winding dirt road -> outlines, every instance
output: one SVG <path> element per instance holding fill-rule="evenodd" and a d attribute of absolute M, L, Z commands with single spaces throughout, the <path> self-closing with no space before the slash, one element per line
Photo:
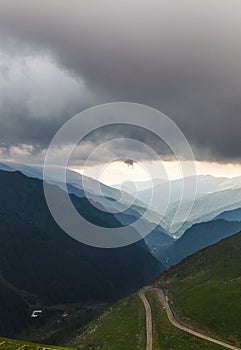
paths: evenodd
<path fill-rule="evenodd" d="M 156 292 L 162 304 L 166 311 L 169 321 L 176 327 L 190 334 L 200 338 L 211 342 L 226 348 L 234 350 L 241 350 L 240 348 L 231 345 L 224 342 L 198 332 L 191 329 L 181 324 L 175 317 L 163 292 L 161 289 L 150 287 L 146 287 L 139 291 L 139 295 L 145 307 L 146 313 L 146 327 L 147 343 L 146 350 L 152 350 L 152 321 L 151 308 L 147 299 L 145 293 L 149 291 Z"/>
<path fill-rule="evenodd" d="M 151 308 L 149 303 L 145 295 L 145 289 L 141 289 L 138 294 L 144 305 L 146 313 L 146 335 L 147 339 L 146 344 L 146 350 L 152 350 L 152 319 Z"/>

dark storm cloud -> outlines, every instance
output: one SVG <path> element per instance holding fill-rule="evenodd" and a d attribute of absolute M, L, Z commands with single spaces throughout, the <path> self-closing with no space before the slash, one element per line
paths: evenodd
<path fill-rule="evenodd" d="M 48 145 L 55 133 L 62 125 L 67 120 L 80 111 L 86 108 L 92 103 L 94 97 L 86 88 L 81 80 L 75 79 L 66 72 L 60 69 L 45 54 L 35 56 L 24 53 L 20 51 L 18 56 L 8 53 L 0 56 L 0 133 L 1 147 L 5 146 L 7 149 L 13 145 L 24 144 L 31 144 L 36 150 L 44 148 Z"/>
<path fill-rule="evenodd" d="M 23 45 L 29 45 L 33 52 L 40 50 L 52 55 L 58 64 L 75 76 L 82 78 L 86 86 L 95 95 L 104 95 L 103 102 L 118 101 L 122 100 L 146 104 L 157 108 L 172 118 L 181 128 L 193 145 L 199 158 L 227 160 L 240 159 L 241 140 L 239 135 L 241 127 L 241 8 L 240 1 L 209 0 L 112 1 L 84 1 L 70 0 L 66 1 L 52 0 L 47 1 L 7 0 L 0 3 L 0 27 L 3 38 L 15 38 L 18 44 L 16 50 Z M 40 128 L 36 136 L 49 134 Z M 53 131 L 60 123 L 51 120 Z M 48 126 L 50 120 L 46 119 L 46 129 L 51 130 Z"/>

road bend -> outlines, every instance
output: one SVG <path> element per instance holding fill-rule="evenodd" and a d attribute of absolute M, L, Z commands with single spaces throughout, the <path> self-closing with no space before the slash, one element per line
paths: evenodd
<path fill-rule="evenodd" d="M 152 319 L 151 308 L 147 299 L 145 295 L 146 292 L 151 291 L 156 293 L 162 305 L 165 309 L 169 320 L 171 324 L 179 329 L 199 338 L 203 339 L 221 346 L 228 349 L 237 350 L 241 350 L 240 348 L 233 346 L 222 341 L 211 337 L 202 333 L 193 330 L 181 324 L 176 318 L 171 309 L 167 299 L 164 293 L 161 289 L 157 288 L 150 287 L 146 287 L 139 291 L 139 296 L 143 303 L 145 307 L 146 313 L 146 327 L 147 345 L 146 350 L 152 350 Z"/>

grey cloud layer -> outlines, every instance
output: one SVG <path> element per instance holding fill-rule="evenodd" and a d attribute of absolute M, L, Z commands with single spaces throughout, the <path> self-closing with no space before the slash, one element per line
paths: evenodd
<path fill-rule="evenodd" d="M 0 143 L 6 147 L 19 144 L 32 144 L 34 149 L 43 148 L 47 146 L 59 127 L 72 116 L 92 103 L 93 97 L 83 83 L 76 80 L 67 73 L 60 69 L 46 56 L 28 56 L 14 57 L 5 54 L 0 56 Z"/>
<path fill-rule="evenodd" d="M 241 140 L 240 135 L 241 119 L 241 1 L 206 0 L 114 1 L 79 1 L 75 0 L 61 1 L 3 0 L 0 5 L 0 27 L 3 38 L 15 38 L 20 46 L 27 43 L 33 52 L 40 50 L 51 54 L 57 63 L 76 77 L 80 77 L 94 96 L 98 95 L 105 96 L 102 102 L 123 100 L 151 105 L 168 115 L 180 126 L 197 151 L 196 155 L 200 158 L 218 159 L 225 160 L 240 159 Z M 59 125 L 50 114 L 49 119 L 42 126 L 49 130 L 49 122 L 53 130 Z M 46 132 L 40 128 L 33 140 Z M 63 107 L 62 114 L 67 114 Z"/>

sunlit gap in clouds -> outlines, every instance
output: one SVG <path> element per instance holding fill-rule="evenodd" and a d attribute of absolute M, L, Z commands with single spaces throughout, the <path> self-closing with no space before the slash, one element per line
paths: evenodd
<path fill-rule="evenodd" d="M 177 161 L 150 161 L 136 162 L 131 166 L 120 160 L 111 163 L 106 166 L 105 164 L 98 164 L 88 167 L 88 169 L 84 169 L 84 167 L 70 166 L 71 169 L 83 175 L 86 173 L 90 177 L 96 178 L 94 174 L 101 173 L 101 178 L 97 179 L 103 183 L 111 186 L 115 185 L 119 185 L 126 181 L 141 182 L 147 182 L 151 180 L 145 170 L 145 166 L 148 162 L 147 168 L 152 169 L 152 174 L 155 174 L 154 179 L 160 180 L 165 177 L 160 177 L 160 169 L 165 168 L 168 180 L 174 180 L 182 177 L 182 173 L 180 165 Z M 241 163 L 220 163 L 200 161 L 195 161 L 197 175 L 211 175 L 217 177 L 224 177 L 231 178 L 241 176 Z"/>

